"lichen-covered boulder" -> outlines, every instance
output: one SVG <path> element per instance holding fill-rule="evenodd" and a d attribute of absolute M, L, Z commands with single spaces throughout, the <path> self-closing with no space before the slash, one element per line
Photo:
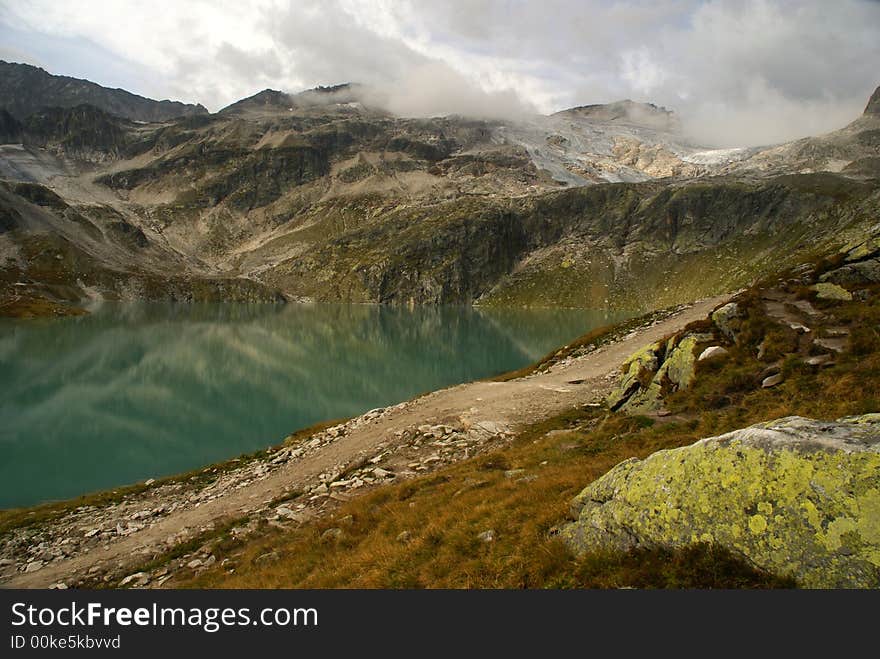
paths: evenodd
<path fill-rule="evenodd" d="M 732 341 L 736 339 L 736 333 L 739 327 L 739 322 L 741 314 L 738 304 L 734 302 L 730 302 L 716 309 L 710 316 L 712 321 L 722 334 Z"/>
<path fill-rule="evenodd" d="M 804 587 L 880 587 L 880 413 L 825 422 L 792 416 L 699 441 L 691 446 L 658 452 L 643 460 L 631 459 L 621 463 L 581 492 L 572 503 L 573 522 L 562 529 L 563 539 L 577 554 L 597 549 L 627 550 L 639 547 L 676 547 L 698 542 L 716 543 L 738 553 L 759 567 L 780 575 L 793 577 Z"/>
<path fill-rule="evenodd" d="M 859 286 L 863 285 L 880 283 L 880 259 L 871 259 L 847 264 L 823 274 L 820 278 L 820 282 L 829 282 L 840 285 Z"/>
<path fill-rule="evenodd" d="M 816 291 L 817 298 L 822 299 L 833 300 L 850 301 L 853 299 L 851 293 L 842 287 L 836 284 L 827 282 L 823 282 L 810 286 L 812 290 Z"/>
<path fill-rule="evenodd" d="M 656 373 L 655 379 L 663 386 L 673 390 L 689 386 L 694 376 L 694 368 L 696 360 L 695 349 L 698 343 L 707 341 L 712 339 L 712 335 L 700 333 L 701 334 L 687 334 L 676 343 L 674 348 L 669 349 L 665 360 Z"/>
<path fill-rule="evenodd" d="M 621 367 L 623 374 L 616 388 L 609 394 L 607 401 L 609 408 L 613 410 L 619 409 L 641 388 L 648 387 L 661 363 L 665 353 L 666 341 L 659 341 L 643 347 L 628 357 Z M 656 394 L 660 393 L 658 388 Z"/>
<path fill-rule="evenodd" d="M 609 409 L 638 413 L 649 412 L 661 408 L 663 394 L 688 387 L 694 378 L 695 350 L 698 343 L 708 341 L 713 338 L 711 334 L 698 333 L 672 337 L 667 340 L 654 343 L 647 346 L 630 356 L 623 366 L 624 373 L 619 384 L 608 398 Z"/>
<path fill-rule="evenodd" d="M 848 263 L 861 260 L 873 256 L 880 254 L 880 238 L 872 237 L 846 250 L 845 261 Z"/>

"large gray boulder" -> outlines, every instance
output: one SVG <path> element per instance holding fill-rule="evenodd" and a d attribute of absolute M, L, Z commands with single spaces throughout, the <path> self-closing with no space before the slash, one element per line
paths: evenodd
<path fill-rule="evenodd" d="M 829 282 L 843 286 L 856 286 L 880 283 L 880 259 L 875 258 L 853 263 L 849 263 L 823 274 L 820 278 L 820 282 Z"/>
<path fill-rule="evenodd" d="M 827 422 L 791 416 L 710 438 L 686 447 L 658 452 L 643 460 L 631 459 L 621 463 L 581 492 L 572 503 L 573 522 L 562 529 L 562 538 L 577 553 L 606 549 L 624 551 L 641 547 L 679 547 L 698 542 L 717 543 L 743 556 L 757 566 L 782 576 L 793 576 L 803 587 L 880 587 L 880 413 Z"/>

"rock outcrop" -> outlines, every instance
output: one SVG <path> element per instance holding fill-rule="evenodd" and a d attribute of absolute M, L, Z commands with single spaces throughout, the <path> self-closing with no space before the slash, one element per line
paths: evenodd
<path fill-rule="evenodd" d="M 622 367 L 623 375 L 619 384 L 607 399 L 609 408 L 613 411 L 623 410 L 636 413 L 654 411 L 662 405 L 662 395 L 689 386 L 694 376 L 694 367 L 696 360 L 695 350 L 697 346 L 713 339 L 713 335 L 705 333 L 684 333 L 646 346 L 629 357 Z"/>
<path fill-rule="evenodd" d="M 644 460 L 628 459 L 586 488 L 573 501 L 571 511 L 575 521 L 562 529 L 563 540 L 577 553 L 599 550 L 624 551 L 641 547 L 679 547 L 699 542 L 718 544 L 740 554 L 759 567 L 780 575 L 793 576 L 803 587 L 880 587 L 880 413 L 826 422 L 792 416 L 699 441 L 694 445 L 655 453 Z"/>
<path fill-rule="evenodd" d="M 880 86 L 874 92 L 871 97 L 864 111 L 864 115 L 880 115 Z"/>

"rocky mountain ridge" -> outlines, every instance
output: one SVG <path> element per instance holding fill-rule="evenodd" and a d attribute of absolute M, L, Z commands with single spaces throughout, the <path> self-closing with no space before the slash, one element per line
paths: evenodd
<path fill-rule="evenodd" d="M 841 131 L 766 149 L 708 150 L 688 143 L 670 110 L 629 101 L 570 109 L 552 116 L 515 121 L 442 117 L 422 119 L 396 117 L 370 104 L 363 86 L 345 84 L 292 95 L 268 89 L 212 115 L 200 114 L 161 123 L 135 123 L 87 105 L 42 110 L 20 120 L 10 113 L 0 115 L 0 176 L 9 183 L 0 199 L 4 220 L 0 243 L 0 270 L 8 298 L 16 285 L 34 295 L 48 295 L 47 280 L 64 287 L 66 300 L 121 296 L 96 270 L 149 272 L 158 282 L 166 277 L 242 281 L 271 300 L 278 290 L 289 299 L 394 303 L 473 303 L 511 305 L 654 308 L 739 287 L 785 260 L 870 231 L 877 220 L 880 117 L 869 111 Z M 34 266 L 34 245 L 50 244 L 65 258 L 91 265 L 61 272 Z M 63 203 L 41 206 L 17 191 L 22 183 L 47 190 Z M 130 289 L 130 295 L 169 296 L 160 285 Z M 64 214 L 86 219 L 72 225 Z"/>
<path fill-rule="evenodd" d="M 121 89 L 110 89 L 85 80 L 64 76 L 53 75 L 38 67 L 26 64 L 0 61 L 0 106 L 5 107 L 10 114 L 21 120 L 38 111 L 52 107 L 73 107 L 84 104 L 92 105 L 111 114 L 136 121 L 159 122 L 192 115 L 207 114 L 207 109 L 202 106 L 166 100 L 157 101 L 143 97 Z"/>

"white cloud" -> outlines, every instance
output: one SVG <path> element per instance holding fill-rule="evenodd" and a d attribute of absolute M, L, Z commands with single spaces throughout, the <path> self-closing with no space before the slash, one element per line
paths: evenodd
<path fill-rule="evenodd" d="M 131 78 L 133 83 L 149 77 L 153 88 L 132 91 L 201 102 L 214 110 L 268 86 L 294 92 L 313 85 L 356 81 L 379 86 L 400 111 L 432 114 L 449 111 L 512 114 L 533 109 L 548 113 L 569 106 L 627 98 L 651 101 L 676 109 L 701 139 L 721 144 L 776 141 L 833 129 L 856 116 L 880 79 L 880 3 L 863 0 L 670 0 L 647 3 L 634 0 L 552 0 L 511 3 L 505 0 L 451 0 L 442 3 L 414 0 L 241 0 L 229 3 L 204 0 L 146 2 L 130 0 L 90 4 L 44 0 L 0 2 L 0 24 L 28 34 L 35 45 L 60 37 L 83 39 L 150 74 Z M 77 58 L 59 59 L 45 56 L 28 55 L 54 72 L 77 75 Z M 18 42 L 14 52 L 28 50 Z"/>

